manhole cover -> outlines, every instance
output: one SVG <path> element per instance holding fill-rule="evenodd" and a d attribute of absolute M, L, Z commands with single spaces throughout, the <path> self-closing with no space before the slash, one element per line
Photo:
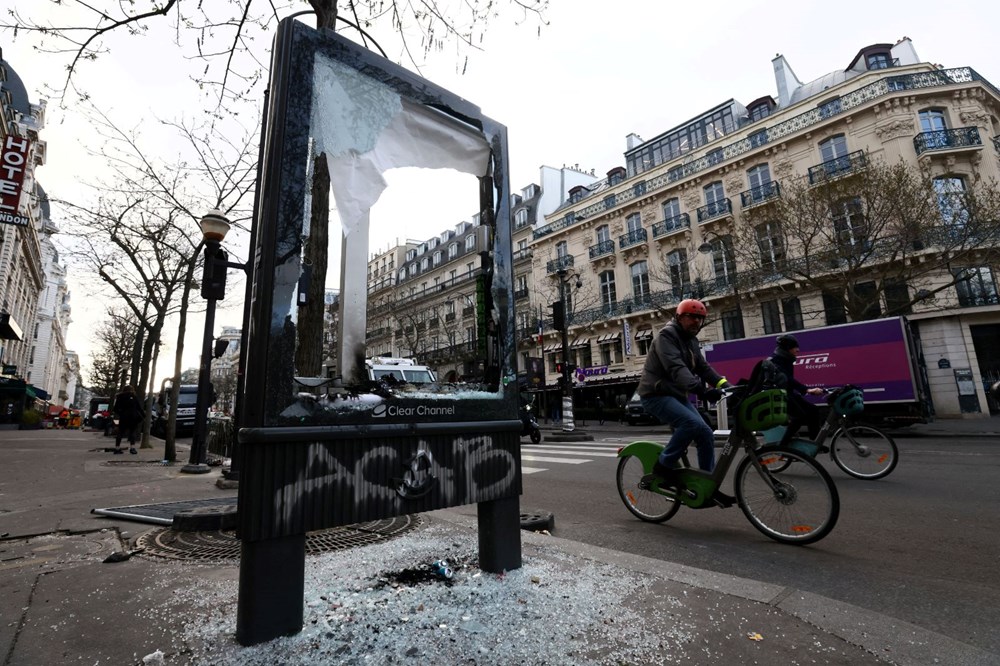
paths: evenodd
<path fill-rule="evenodd" d="M 226 530 L 191 532 L 164 528 L 145 533 L 136 540 L 136 548 L 144 548 L 144 554 L 179 560 L 215 561 L 222 560 L 239 560 L 241 542 L 236 538 L 234 530 Z M 394 518 L 339 527 L 308 533 L 306 539 L 306 553 L 312 555 L 385 541 L 409 532 L 420 524 L 419 516 L 403 516 Z"/>

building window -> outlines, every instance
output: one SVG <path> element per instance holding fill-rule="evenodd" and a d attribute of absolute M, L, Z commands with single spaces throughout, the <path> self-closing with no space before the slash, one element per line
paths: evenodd
<path fill-rule="evenodd" d="M 615 279 L 614 272 L 609 270 L 601 273 L 599 277 L 601 300 L 603 306 L 607 309 L 614 308 L 617 300 L 616 296 Z"/>
<path fill-rule="evenodd" d="M 716 238 L 709 242 L 712 249 L 712 258 L 715 278 L 717 286 L 728 285 L 733 283 L 736 270 L 731 236 L 727 235 L 725 236 Z"/>
<path fill-rule="evenodd" d="M 725 199 L 724 187 L 721 181 L 716 181 L 704 187 L 704 192 L 706 205 L 711 206 Z"/>
<path fill-rule="evenodd" d="M 761 303 L 761 310 L 764 329 L 765 334 L 771 334 L 778 333 L 782 331 L 780 314 L 777 300 L 769 300 Z"/>
<path fill-rule="evenodd" d="M 416 263 L 409 265 L 409 269 L 408 272 L 410 277 L 411 277 L 415 276 L 417 272 L 417 268 L 418 268 Z"/>
<path fill-rule="evenodd" d="M 672 294 L 675 298 L 683 298 L 685 294 L 690 291 L 690 279 L 689 268 L 685 249 L 678 249 L 672 251 L 666 255 L 666 261 Z"/>
<path fill-rule="evenodd" d="M 846 137 L 843 135 L 837 135 L 825 140 L 819 144 L 822 161 L 827 162 L 846 156 L 848 152 Z"/>
<path fill-rule="evenodd" d="M 883 291 L 885 296 L 886 306 L 886 312 L 887 316 L 907 315 L 912 313 L 912 304 L 907 285 L 901 279 L 895 278 L 888 278 L 883 281 Z"/>
<path fill-rule="evenodd" d="M 562 258 L 568 256 L 568 246 L 567 241 L 558 241 L 555 246 L 557 258 Z"/>
<path fill-rule="evenodd" d="M 838 245 L 843 249 L 850 249 L 863 243 L 867 238 L 864 217 L 860 198 L 856 197 L 844 200 L 835 203 L 831 208 L 831 215 Z"/>
<path fill-rule="evenodd" d="M 964 180 L 960 177 L 941 177 L 934 179 L 933 184 L 937 199 L 938 206 L 942 219 L 946 226 L 960 229 L 968 222 L 968 213 L 966 206 Z"/>
<path fill-rule="evenodd" d="M 598 244 L 602 244 L 610 242 L 610 229 L 608 225 L 602 225 L 596 229 L 596 239 Z"/>
<path fill-rule="evenodd" d="M 861 320 L 865 321 L 879 318 L 882 313 L 879 298 L 879 292 L 874 280 L 856 284 L 854 290 L 855 296 L 860 303 L 864 305 L 864 309 L 861 315 Z"/>
<path fill-rule="evenodd" d="M 621 340 L 616 338 L 605 343 L 600 344 L 601 361 L 603 365 L 610 365 L 614 363 L 622 363 L 623 359 L 622 344 Z"/>
<path fill-rule="evenodd" d="M 751 168 L 747 171 L 748 181 L 750 189 L 756 191 L 763 188 L 763 186 L 767 185 L 771 182 L 771 178 L 768 164 L 761 164 Z"/>
<path fill-rule="evenodd" d="M 668 222 L 678 217 L 681 213 L 679 199 L 677 198 L 671 198 L 662 204 L 663 219 Z"/>
<path fill-rule="evenodd" d="M 476 234 L 471 234 L 465 238 L 465 247 L 466 251 L 470 251 L 475 249 L 476 245 Z"/>
<path fill-rule="evenodd" d="M 988 305 L 994 305 L 1000 303 L 992 270 L 989 266 L 981 266 L 957 269 L 953 272 L 957 280 L 955 287 L 958 294 L 959 304 L 964 307 Z"/>
<path fill-rule="evenodd" d="M 528 213 L 527 209 L 523 208 L 518 210 L 515 214 L 515 220 L 516 226 L 520 227 L 526 225 L 528 222 Z"/>
<path fill-rule="evenodd" d="M 428 270 L 429 266 L 429 258 L 425 257 L 421 259 L 420 266 L 421 271 L 425 271 Z"/>
<path fill-rule="evenodd" d="M 879 70 L 891 67 L 892 61 L 889 53 L 874 53 L 867 56 L 867 70 Z"/>
<path fill-rule="evenodd" d="M 458 243 L 451 243 L 448 248 L 448 256 L 449 260 L 454 259 L 458 254 Z"/>
<path fill-rule="evenodd" d="M 827 325 L 834 325 L 847 323 L 847 319 L 845 310 L 843 304 L 839 299 L 832 295 L 824 292 L 822 296 L 825 317 Z"/>
<path fill-rule="evenodd" d="M 649 298 L 650 292 L 649 288 L 648 265 L 645 260 L 633 263 L 630 267 L 633 295 L 634 300 L 638 303 L 644 303 Z"/>
<path fill-rule="evenodd" d="M 626 232 L 634 232 L 642 229 L 641 215 L 638 211 L 627 216 L 626 221 Z"/>
<path fill-rule="evenodd" d="M 633 186 L 633 194 L 637 197 L 641 196 L 645 194 L 647 190 L 647 186 L 646 181 L 640 181 Z"/>
<path fill-rule="evenodd" d="M 616 194 L 610 194 L 603 199 L 604 208 L 608 209 L 614 207 L 616 204 Z"/>
<path fill-rule="evenodd" d="M 709 165 L 715 165 L 723 161 L 723 150 L 721 148 L 710 151 L 706 156 Z"/>
<path fill-rule="evenodd" d="M 804 329 L 804 324 L 800 302 L 797 297 L 790 297 L 781 300 L 785 326 L 785 330 L 789 331 L 800 330 Z"/>
<path fill-rule="evenodd" d="M 763 103 L 752 107 L 749 111 L 750 122 L 754 122 L 770 116 L 770 105 Z"/>
<path fill-rule="evenodd" d="M 767 222 L 757 226 L 755 230 L 760 254 L 761 266 L 766 269 L 777 270 L 781 265 L 784 258 L 784 248 L 779 225 L 775 222 Z"/>
<path fill-rule="evenodd" d="M 721 313 L 721 319 L 723 331 L 724 340 L 741 339 L 745 337 L 745 333 L 741 309 L 737 308 L 726 310 Z"/>
<path fill-rule="evenodd" d="M 415 258 L 417 254 L 417 253 L 416 249 L 411 249 L 407 251 L 405 261 L 409 261 Z"/>
<path fill-rule="evenodd" d="M 441 264 L 443 259 L 443 255 L 441 251 L 436 251 L 433 256 L 433 266 L 437 266 Z"/>

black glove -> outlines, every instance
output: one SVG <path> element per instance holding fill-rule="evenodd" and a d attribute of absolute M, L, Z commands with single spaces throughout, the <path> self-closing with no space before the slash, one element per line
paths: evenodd
<path fill-rule="evenodd" d="M 711 403 L 715 403 L 719 401 L 723 398 L 723 391 L 719 388 L 710 388 L 703 393 L 701 397 L 707 402 Z"/>

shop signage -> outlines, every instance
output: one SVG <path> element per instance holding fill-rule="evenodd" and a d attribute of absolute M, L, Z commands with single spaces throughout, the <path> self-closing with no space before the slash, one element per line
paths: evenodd
<path fill-rule="evenodd" d="M 18 215 L 18 210 L 26 168 L 29 156 L 30 141 L 25 138 L 9 135 L 5 138 L 0 155 L 0 223 L 14 224 L 21 226 L 28 226 L 29 222 L 28 216 Z"/>

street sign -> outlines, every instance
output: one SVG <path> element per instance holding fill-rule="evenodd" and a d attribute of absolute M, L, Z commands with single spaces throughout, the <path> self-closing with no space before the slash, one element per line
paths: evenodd
<path fill-rule="evenodd" d="M 17 375 L 17 365 L 10 365 L 4 364 L 2 367 L 2 374 L 7 375 Z"/>

